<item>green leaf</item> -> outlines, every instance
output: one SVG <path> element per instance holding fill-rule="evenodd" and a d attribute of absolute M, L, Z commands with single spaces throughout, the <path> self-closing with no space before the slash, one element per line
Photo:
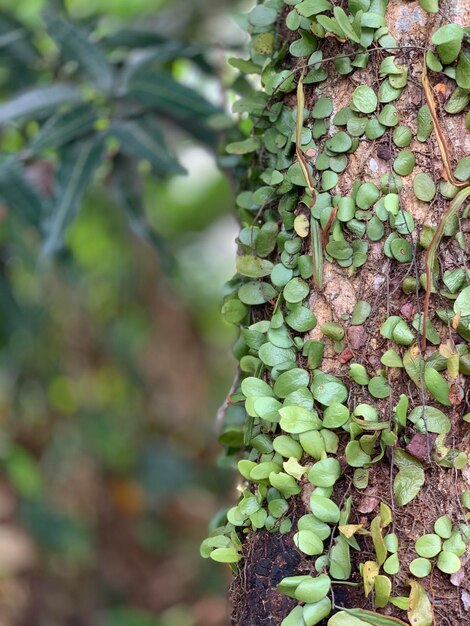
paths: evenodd
<path fill-rule="evenodd" d="M 340 510 L 336 504 L 331 500 L 323 496 L 312 494 L 310 498 L 310 505 L 312 513 L 321 521 L 327 523 L 334 524 L 338 522 L 340 518 Z"/>
<path fill-rule="evenodd" d="M 439 0 L 419 0 L 419 3 L 422 9 L 429 13 L 437 13 L 439 10 Z"/>
<path fill-rule="evenodd" d="M 449 418 L 440 410 L 434 407 L 425 405 L 426 406 L 418 406 L 413 409 L 407 418 L 414 424 L 417 424 L 418 422 L 422 422 L 424 427 L 422 431 L 443 434 L 450 432 L 451 426 Z"/>
<path fill-rule="evenodd" d="M 113 73 L 112 68 L 99 46 L 92 42 L 86 32 L 57 14 L 46 12 L 44 17 L 48 34 L 53 40 L 58 47 L 62 55 L 66 60 L 75 62 L 85 75 L 99 88 L 106 92 L 111 91 L 113 84 Z"/>
<path fill-rule="evenodd" d="M 299 493 L 300 493 L 301 489 L 293 477 L 283 472 L 275 473 L 277 472 L 272 472 L 269 476 L 269 481 L 272 486 L 279 491 L 280 491 L 285 498 L 288 498 Z"/>
<path fill-rule="evenodd" d="M 350 441 L 347 445 L 345 451 L 345 455 L 347 463 L 352 467 L 359 468 L 371 462 L 371 456 L 362 450 L 359 441 Z"/>
<path fill-rule="evenodd" d="M 362 325 L 366 320 L 369 316 L 371 312 L 371 306 L 367 301 L 359 300 L 354 307 L 351 319 L 351 325 Z"/>
<path fill-rule="evenodd" d="M 375 111 L 377 107 L 377 96 L 374 91 L 371 87 L 364 85 L 356 87 L 353 93 L 352 98 L 353 103 L 356 108 L 363 113 L 371 113 Z"/>
<path fill-rule="evenodd" d="M 266 276 L 270 274 L 273 268 L 273 264 L 269 261 L 252 255 L 245 255 L 236 257 L 236 268 L 238 273 L 244 276 L 254 278 L 258 278 Z"/>
<path fill-rule="evenodd" d="M 281 626 L 304 626 L 305 623 L 303 619 L 303 608 L 300 606 L 296 606 L 283 620 L 281 623 Z"/>
<path fill-rule="evenodd" d="M 405 147 L 409 145 L 412 141 L 413 135 L 411 131 L 408 127 L 404 126 L 397 126 L 393 132 L 393 141 L 397 147 Z"/>
<path fill-rule="evenodd" d="M 349 420 L 350 416 L 349 409 L 344 405 L 336 402 L 332 402 L 325 410 L 323 414 L 323 426 L 326 428 L 338 428 L 345 424 Z"/>
<path fill-rule="evenodd" d="M 138 102 L 176 119 L 185 121 L 189 119 L 200 118 L 206 118 L 218 112 L 217 108 L 200 95 L 197 91 L 179 83 L 166 72 L 159 70 L 144 68 L 139 69 L 130 75 L 127 82 L 125 96 Z"/>
<path fill-rule="evenodd" d="M 358 384 L 363 385 L 367 385 L 370 381 L 366 368 L 360 364 L 354 363 L 349 366 L 349 374 L 352 379 Z"/>
<path fill-rule="evenodd" d="M 270 283 L 264 282 L 251 281 L 241 286 L 238 292 L 239 299 L 244 303 L 248 305 L 258 305 L 263 304 L 275 298 L 277 293 Z"/>
<path fill-rule="evenodd" d="M 452 406 L 449 397 L 450 389 L 448 384 L 442 376 L 434 368 L 426 367 L 424 371 L 424 381 L 427 389 L 437 401 L 446 406 Z"/>
<path fill-rule="evenodd" d="M 236 563 L 241 560 L 242 556 L 235 548 L 217 548 L 210 553 L 210 558 L 215 561 L 223 563 Z"/>
<path fill-rule="evenodd" d="M 304 0 L 295 5 L 295 10 L 301 15 L 305 17 L 310 17 L 331 9 L 331 3 L 326 0 Z"/>
<path fill-rule="evenodd" d="M 295 597 L 298 601 L 312 604 L 318 602 L 327 596 L 331 587 L 331 579 L 325 574 L 321 574 L 314 578 L 310 576 L 300 582 L 295 591 Z"/>
<path fill-rule="evenodd" d="M 298 368 L 294 368 L 286 372 L 283 372 L 277 379 L 274 385 L 274 393 L 280 398 L 286 398 L 291 393 L 302 387 L 307 387 L 310 381 L 310 375 L 306 370 Z"/>
<path fill-rule="evenodd" d="M 412 171 L 416 163 L 416 159 L 412 151 L 404 149 L 400 152 L 394 161 L 393 166 L 394 171 L 401 176 L 405 176 L 409 175 Z"/>
<path fill-rule="evenodd" d="M 443 572 L 447 574 L 453 574 L 457 572 L 461 569 L 462 565 L 460 560 L 458 556 L 451 552 L 444 550 L 439 555 L 437 562 L 437 567 Z"/>
<path fill-rule="evenodd" d="M 361 185 L 358 190 L 356 196 L 356 205 L 362 209 L 368 209 L 376 202 L 380 195 L 379 189 L 377 187 L 374 183 L 368 182 Z"/>
<path fill-rule="evenodd" d="M 459 56 L 459 60 L 456 69 L 456 81 L 458 86 L 464 89 L 470 89 L 470 61 L 465 53 L 461 52 Z"/>
<path fill-rule="evenodd" d="M 409 464 L 406 468 L 400 469 L 395 478 L 393 488 L 395 501 L 398 506 L 404 506 L 414 499 L 418 494 L 425 481 L 424 470 L 419 464 L 413 465 Z"/>
<path fill-rule="evenodd" d="M 303 279 L 299 277 L 295 277 L 290 280 L 285 286 L 283 291 L 283 295 L 286 301 L 290 303 L 298 303 L 302 301 L 309 293 L 309 286 Z"/>
<path fill-rule="evenodd" d="M 244 140 L 230 143 L 226 146 L 226 150 L 229 154 L 242 155 L 254 152 L 260 147 L 260 141 L 255 137 L 250 137 Z"/>
<path fill-rule="evenodd" d="M 248 377 L 243 380 L 241 384 L 241 388 L 243 393 L 246 397 L 260 397 L 273 396 L 274 393 L 271 387 L 263 380 L 259 378 L 253 377 Z"/>
<path fill-rule="evenodd" d="M 82 95 L 79 89 L 70 85 L 57 83 L 42 87 L 33 88 L 17 96 L 13 96 L 10 100 L 0 105 L 0 124 L 18 120 L 25 121 L 31 119 L 42 119 L 61 106 L 74 104 L 82 100 Z"/>
<path fill-rule="evenodd" d="M 435 195 L 436 191 L 436 187 L 432 178 L 426 173 L 423 172 L 416 175 L 413 180 L 413 189 L 415 194 L 418 199 L 427 202 L 431 202 Z"/>
<path fill-rule="evenodd" d="M 248 17 L 250 24 L 260 27 L 268 26 L 272 24 L 276 21 L 277 17 L 277 12 L 275 9 L 266 7 L 262 5 L 257 5 L 248 15 Z"/>
<path fill-rule="evenodd" d="M 454 309 L 455 313 L 460 313 L 462 317 L 470 316 L 470 286 L 463 289 L 458 296 L 454 304 Z"/>
<path fill-rule="evenodd" d="M 25 177 L 22 167 L 14 158 L 10 157 L 0 161 L 0 196 L 8 206 L 14 215 L 17 213 L 29 223 L 38 226 L 44 213 L 44 205 L 43 201 L 38 193 Z"/>
<path fill-rule="evenodd" d="M 331 601 L 329 598 L 326 597 L 315 603 L 308 603 L 304 605 L 303 610 L 303 621 L 306 626 L 314 626 L 319 623 L 331 613 L 332 606 Z"/>
<path fill-rule="evenodd" d="M 387 380 L 380 376 L 372 378 L 369 382 L 368 387 L 369 392 L 373 397 L 381 399 L 389 396 L 391 392 L 390 386 Z"/>
<path fill-rule="evenodd" d="M 344 384 L 337 378 L 329 374 L 326 374 L 317 370 L 315 373 L 312 388 L 312 393 L 314 398 L 323 405 L 328 406 L 334 402 L 341 403 L 348 397 L 348 391 Z"/>
<path fill-rule="evenodd" d="M 454 174 L 458 180 L 463 182 L 467 181 L 470 177 L 470 157 L 465 157 L 460 159 L 455 169 Z"/>
<path fill-rule="evenodd" d="M 310 556 L 318 555 L 322 553 L 324 548 L 323 542 L 316 534 L 309 530 L 300 530 L 294 534 L 293 539 L 294 543 L 300 551 Z"/>
<path fill-rule="evenodd" d="M 442 546 L 442 542 L 440 537 L 436 534 L 426 534 L 419 537 L 415 544 L 415 549 L 418 555 L 425 558 L 431 558 L 437 555 L 441 550 Z"/>
<path fill-rule="evenodd" d="M 307 332 L 315 327 L 317 323 L 317 319 L 313 312 L 308 307 L 298 304 L 293 306 L 285 319 L 286 323 L 295 331 L 303 333 Z"/>
<path fill-rule="evenodd" d="M 403 362 L 401 358 L 395 349 L 391 348 L 384 353 L 381 358 L 381 363 L 389 367 L 403 367 Z"/>
<path fill-rule="evenodd" d="M 290 44 L 289 49 L 292 56 L 297 57 L 301 57 L 310 55 L 316 50 L 317 46 L 316 40 L 312 34 L 308 32 L 303 30 L 299 30 L 300 38 Z"/>
<path fill-rule="evenodd" d="M 335 6 L 333 10 L 334 16 L 341 29 L 346 37 L 352 41 L 361 44 L 361 40 L 354 30 L 348 17 L 344 10 L 340 7 Z"/>
<path fill-rule="evenodd" d="M 282 429 L 286 432 L 293 434 L 297 434 L 312 430 L 319 430 L 323 427 L 321 421 L 316 413 L 301 406 L 284 406 L 279 411 L 281 417 L 280 424 Z"/>
<path fill-rule="evenodd" d="M 36 154 L 46 149 L 57 149 L 70 142 L 79 138 L 93 130 L 95 124 L 98 119 L 98 112 L 94 107 L 88 104 L 80 104 L 64 112 L 60 112 L 49 118 L 32 140 L 30 148 Z"/>
<path fill-rule="evenodd" d="M 413 248 L 411 244 L 408 240 L 399 237 L 390 242 L 390 249 L 394 258 L 401 263 L 408 263 L 412 261 L 413 255 Z"/>
<path fill-rule="evenodd" d="M 340 153 L 347 152 L 351 148 L 352 144 L 351 138 L 348 134 L 343 131 L 340 131 L 334 135 L 326 141 L 326 147 L 330 150 L 335 153 Z"/>
<path fill-rule="evenodd" d="M 416 558 L 410 562 L 409 567 L 410 571 L 415 577 L 419 578 L 423 578 L 429 575 L 432 569 L 432 565 L 430 561 L 426 558 Z"/>
<path fill-rule="evenodd" d="M 120 143 L 120 150 L 125 154 L 149 161 L 155 172 L 165 175 L 173 175 L 186 173 L 186 171 L 178 162 L 168 149 L 165 139 L 160 127 L 151 115 L 143 115 L 137 121 L 118 122 L 114 123 L 110 126 L 108 131 L 109 135 L 116 137 Z"/>
<path fill-rule="evenodd" d="M 311 468 L 308 474 L 308 479 L 315 487 L 332 487 L 340 477 L 341 473 L 340 465 L 338 460 L 332 457 L 327 457 L 316 462 Z"/>
<path fill-rule="evenodd" d="M 436 520 L 434 524 L 434 532 L 442 538 L 447 539 L 451 537 L 452 531 L 452 521 L 448 515 L 443 515 Z"/>
<path fill-rule="evenodd" d="M 84 194 L 92 180 L 95 172 L 102 161 L 104 152 L 104 136 L 97 136 L 86 141 L 71 144 L 62 149 L 60 156 L 60 165 L 57 177 L 57 187 L 51 213 L 45 225 L 46 237 L 43 246 L 43 254 L 48 255 L 57 251 L 61 246 L 64 233 L 67 226 L 78 210 Z"/>
<path fill-rule="evenodd" d="M 386 616 L 362 609 L 345 609 L 335 614 L 328 622 L 328 626 L 410 626 L 398 618 Z"/>

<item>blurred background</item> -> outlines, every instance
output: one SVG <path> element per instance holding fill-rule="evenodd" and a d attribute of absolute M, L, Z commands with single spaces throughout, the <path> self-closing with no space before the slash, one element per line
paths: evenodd
<path fill-rule="evenodd" d="M 224 282 L 233 274 L 237 225 L 232 213 L 231 161 L 220 161 L 229 173 L 218 170 L 216 157 L 222 133 L 235 132 L 223 111 L 230 110 L 225 86 L 232 78 L 225 62 L 227 49 L 243 46 L 244 36 L 231 16 L 248 5 L 228 0 L 73 0 L 47 3 L 41 0 L 0 0 L 0 166 L 5 169 L 0 181 L 0 626 L 221 626 L 227 623 L 227 568 L 199 558 L 199 545 L 214 514 L 233 500 L 233 473 L 220 460 L 214 416 L 229 390 L 236 366 L 230 351 L 236 335 L 219 314 Z M 142 63 L 151 72 L 156 68 L 189 89 L 196 89 L 213 108 L 205 118 L 189 108 L 179 116 L 154 104 L 169 151 L 176 157 L 171 167 L 151 163 L 129 145 L 133 160 L 114 137 L 106 139 L 106 153 L 76 198 L 60 240 L 48 252 L 43 246 L 55 224 L 50 217 L 35 225 L 21 214 L 37 200 L 50 211 L 58 192 L 56 174 L 69 154 L 61 139 L 31 151 L 43 127 L 53 127 L 63 110 L 36 109 L 20 95 L 62 81 L 79 85 L 82 95 L 101 111 L 92 132 L 104 133 L 113 115 L 126 116 L 126 104 L 92 89 L 87 72 L 86 49 L 63 50 L 48 32 L 43 19 L 45 7 L 79 27 L 121 73 Z M 138 181 L 139 207 L 126 216 L 119 193 L 132 191 Z M 130 109 L 133 120 L 139 120 L 140 109 Z M 20 119 L 16 112 L 25 104 L 25 112 Z M 72 148 L 82 139 L 70 138 Z"/>

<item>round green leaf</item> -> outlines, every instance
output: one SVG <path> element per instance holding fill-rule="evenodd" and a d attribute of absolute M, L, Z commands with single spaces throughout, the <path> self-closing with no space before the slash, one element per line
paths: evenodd
<path fill-rule="evenodd" d="M 413 255 L 413 248 L 410 242 L 402 238 L 398 238 L 391 241 L 390 247 L 392 254 L 395 259 L 401 263 L 408 263 L 412 261 Z"/>
<path fill-rule="evenodd" d="M 343 131 L 340 131 L 334 135 L 326 141 L 326 147 L 333 152 L 337 153 L 341 153 L 346 152 L 351 148 L 352 144 L 351 138 L 348 134 Z"/>
<path fill-rule="evenodd" d="M 311 117 L 315 119 L 322 119 L 328 117 L 332 114 L 333 110 L 333 105 L 332 101 L 328 98 L 320 97 L 315 104 L 311 112 Z"/>
<path fill-rule="evenodd" d="M 372 113 L 377 107 L 377 96 L 372 88 L 365 85 L 363 85 L 356 88 L 353 93 L 352 98 L 353 103 L 356 108 L 363 113 Z"/>
<path fill-rule="evenodd" d="M 371 305 L 367 301 L 359 300 L 354 307 L 351 319 L 351 325 L 362 325 L 366 320 L 369 316 L 371 312 Z"/>
<path fill-rule="evenodd" d="M 394 129 L 392 137 L 394 144 L 398 147 L 402 148 L 407 146 L 411 143 L 413 136 L 411 131 L 408 127 L 404 126 L 398 126 Z"/>
<path fill-rule="evenodd" d="M 322 540 L 315 534 L 310 530 L 301 530 L 294 534 L 293 539 L 296 546 L 304 553 L 310 556 L 317 555 L 322 553 L 324 548 Z"/>
<path fill-rule="evenodd" d="M 443 515 L 436 520 L 434 526 L 434 530 L 437 535 L 444 539 L 450 539 L 452 532 L 452 521 L 448 515 Z"/>
<path fill-rule="evenodd" d="M 442 543 L 441 538 L 436 534 L 426 534 L 418 538 L 415 544 L 415 549 L 419 556 L 427 558 L 431 558 L 437 555 L 441 551 Z"/>
<path fill-rule="evenodd" d="M 454 309 L 455 313 L 460 313 L 462 317 L 470 316 L 470 285 L 461 291 L 454 304 Z"/>
<path fill-rule="evenodd" d="M 273 440 L 273 447 L 276 452 L 282 456 L 286 458 L 294 458 L 300 461 L 303 451 L 301 445 L 291 437 L 287 435 L 280 435 Z"/>
<path fill-rule="evenodd" d="M 338 459 L 331 457 L 327 457 L 315 463 L 310 470 L 308 474 L 308 479 L 315 487 L 332 487 L 336 482 L 340 476 L 341 472 L 341 468 Z"/>
<path fill-rule="evenodd" d="M 293 329 L 301 333 L 306 332 L 314 328 L 317 323 L 317 319 L 311 310 L 304 306 L 300 305 L 295 305 L 286 318 L 286 323 Z"/>
<path fill-rule="evenodd" d="M 309 291 L 309 286 L 304 280 L 299 277 L 295 277 L 290 280 L 285 286 L 283 291 L 283 295 L 286 301 L 290 303 L 296 303 L 300 302 L 308 295 Z"/>
<path fill-rule="evenodd" d="M 258 305 L 263 304 L 275 298 L 276 296 L 276 291 L 269 283 L 263 282 L 251 281 L 241 286 L 238 292 L 238 296 L 241 302 L 248 305 Z"/>
<path fill-rule="evenodd" d="M 396 107 L 391 104 L 386 104 L 381 112 L 378 117 L 379 122 L 385 126 L 390 127 L 397 126 L 399 119 L 399 115 Z"/>
<path fill-rule="evenodd" d="M 293 349 L 289 348 L 282 348 L 275 346 L 270 342 L 265 342 L 259 349 L 259 357 L 264 364 L 270 367 L 273 367 L 287 361 L 295 362 L 295 353 Z"/>
<path fill-rule="evenodd" d="M 371 456 L 363 451 L 361 447 L 359 442 L 354 440 L 349 442 L 346 447 L 345 451 L 345 455 L 347 463 L 352 467 L 358 468 L 363 466 L 371 461 Z"/>
<path fill-rule="evenodd" d="M 329 374 L 326 374 L 322 372 L 316 372 L 314 378 L 311 389 L 314 399 L 326 406 L 328 406 L 334 402 L 341 403 L 345 401 L 348 396 L 348 391 L 344 384 L 337 378 Z"/>
<path fill-rule="evenodd" d="M 297 406 L 284 406 L 279 411 L 281 416 L 280 423 L 281 427 L 286 433 L 297 434 L 312 430 L 321 430 L 322 424 L 316 413 L 303 407 Z"/>
<path fill-rule="evenodd" d="M 326 497 L 313 494 L 310 498 L 310 506 L 313 514 L 321 521 L 327 523 L 334 524 L 338 522 L 340 518 L 340 511 L 337 505 L 333 501 Z"/>
<path fill-rule="evenodd" d="M 353 254 L 353 250 L 347 241 L 330 241 L 326 247 L 326 251 L 332 258 L 340 260 L 345 260 L 351 258 Z"/>
<path fill-rule="evenodd" d="M 412 151 L 404 149 L 399 153 L 394 161 L 393 166 L 394 171 L 401 176 L 405 176 L 409 175 L 412 171 L 416 163 L 416 159 Z"/>
<path fill-rule="evenodd" d="M 348 408 L 344 405 L 337 402 L 332 402 L 325 410 L 323 414 L 323 426 L 326 428 L 338 428 L 344 425 L 348 421 L 350 417 L 350 413 Z"/>
<path fill-rule="evenodd" d="M 428 202 L 432 201 L 435 195 L 436 191 L 436 187 L 432 178 L 426 173 L 423 172 L 416 175 L 413 180 L 413 189 L 415 194 L 418 199 L 423 201 Z"/>
<path fill-rule="evenodd" d="M 453 574 L 457 572 L 461 569 L 461 562 L 458 556 L 451 552 L 443 550 L 439 555 L 437 562 L 437 567 L 443 572 L 447 574 Z"/>
<path fill-rule="evenodd" d="M 315 603 L 326 597 L 330 590 L 331 584 L 330 578 L 325 574 L 321 574 L 315 578 L 309 577 L 301 582 L 295 591 L 295 597 L 299 602 Z"/>
<path fill-rule="evenodd" d="M 432 565 L 430 561 L 426 558 L 415 558 L 409 565 L 410 572 L 416 577 L 419 578 L 423 578 L 429 575 L 431 571 Z"/>
<path fill-rule="evenodd" d="M 299 388 L 308 386 L 310 379 L 310 375 L 306 370 L 298 368 L 294 368 L 282 373 L 277 379 L 274 385 L 274 393 L 280 398 L 286 398 L 291 393 Z"/>
<path fill-rule="evenodd" d="M 378 376 L 373 378 L 369 381 L 368 388 L 370 394 L 374 397 L 380 399 L 385 398 L 389 396 L 391 392 L 391 388 L 386 379 L 380 376 Z"/>
<path fill-rule="evenodd" d="M 356 195 L 356 205 L 362 209 L 367 209 L 373 205 L 377 200 L 380 194 L 379 190 L 374 183 L 369 182 L 361 185 Z"/>

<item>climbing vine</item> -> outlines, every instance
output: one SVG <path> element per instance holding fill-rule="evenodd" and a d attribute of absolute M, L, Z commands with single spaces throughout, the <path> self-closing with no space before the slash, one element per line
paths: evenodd
<path fill-rule="evenodd" d="M 470 157 L 455 161 L 441 116 L 462 114 L 470 102 L 470 30 L 440 18 L 437 0 L 420 0 L 420 12 L 429 22 L 428 45 L 400 45 L 387 26 L 387 0 L 349 0 L 346 6 L 335 6 L 327 0 L 265 0 L 241 20 L 251 36 L 250 59 L 231 58 L 229 63 L 240 72 L 234 86 L 239 95 L 233 107 L 245 136 L 227 146 L 227 152 L 239 158 L 244 172 L 236 200 L 241 224 L 235 277 L 229 284 L 223 307 L 224 318 L 241 329 L 233 351 L 239 362 L 239 374 L 227 402 L 221 439 L 230 459 L 238 459 L 240 498 L 202 543 L 201 555 L 241 568 L 247 534 L 262 530 L 288 536 L 305 559 L 303 570 L 279 580 L 278 591 L 296 601 L 281 626 L 312 626 L 328 618 L 328 626 L 389 626 L 407 624 L 430 626 L 436 619 L 424 580 L 436 569 L 448 576 L 458 575 L 470 539 L 469 520 L 470 492 L 462 491 L 456 513 L 443 515 L 407 549 L 406 565 L 401 562 L 399 540 L 395 528 L 396 509 L 407 506 L 425 487 L 429 470 L 436 466 L 455 473 L 467 466 L 467 455 L 449 435 L 470 420 L 465 408 L 465 377 L 470 374 L 470 278 L 466 258 Z M 381 257 L 400 278 L 397 288 L 407 304 L 391 312 L 389 292 L 382 295 L 385 307 L 363 298 L 352 303 L 349 313 L 325 319 L 314 306 L 334 274 L 353 280 Z M 381 497 L 375 517 L 357 519 L 354 495 L 367 490 L 374 466 L 387 459 L 393 483 L 391 493 Z M 347 177 L 356 152 L 366 144 L 374 145 L 387 170 L 381 175 Z M 360 588 L 371 603 L 348 609 L 336 601 L 335 589 L 342 584 Z M 327 85 L 336 77 L 349 78 L 353 87 L 348 104 L 338 107 Z M 406 124 L 401 121 L 401 96 L 411 89 L 420 91 L 422 101 Z M 444 170 L 426 168 L 420 151 L 434 142 Z M 361 357 L 364 345 L 378 355 L 375 362 Z M 418 223 L 409 202 L 419 205 L 425 217 Z M 407 63 L 412 52 L 423 68 L 418 71 Z M 366 333 L 377 322 L 380 334 L 371 340 Z M 360 559 L 364 544 L 371 546 L 372 558 Z M 441 105 L 442 79 L 451 90 Z M 408 577 L 408 595 L 396 594 L 404 589 L 403 569 Z M 404 196 L 408 176 L 414 197 Z M 375 84 L 362 71 L 374 68 Z M 262 89 L 253 89 L 252 74 L 260 81 Z M 434 314 L 429 304 L 439 302 Z M 439 256 L 445 244 L 446 258 Z"/>

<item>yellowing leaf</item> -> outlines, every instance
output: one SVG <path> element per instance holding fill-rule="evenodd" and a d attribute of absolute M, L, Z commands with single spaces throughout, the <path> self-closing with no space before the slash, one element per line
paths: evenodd
<path fill-rule="evenodd" d="M 433 622 L 432 605 L 423 587 L 416 580 L 410 580 L 409 582 L 411 589 L 408 612 L 408 619 L 413 626 L 432 626 Z"/>
<path fill-rule="evenodd" d="M 308 218 L 304 214 L 300 214 L 295 218 L 294 223 L 294 229 L 296 233 L 299 237 L 303 238 L 307 237 L 309 233 L 310 225 Z"/>
<path fill-rule="evenodd" d="M 374 582 L 379 573 L 379 566 L 376 562 L 372 561 L 366 561 L 362 566 L 362 574 L 365 594 L 367 598 L 374 587 Z"/>
<path fill-rule="evenodd" d="M 343 525 L 338 527 L 339 531 L 344 537 L 348 539 L 352 537 L 357 531 L 363 528 L 363 524 L 346 524 L 348 525 Z"/>

